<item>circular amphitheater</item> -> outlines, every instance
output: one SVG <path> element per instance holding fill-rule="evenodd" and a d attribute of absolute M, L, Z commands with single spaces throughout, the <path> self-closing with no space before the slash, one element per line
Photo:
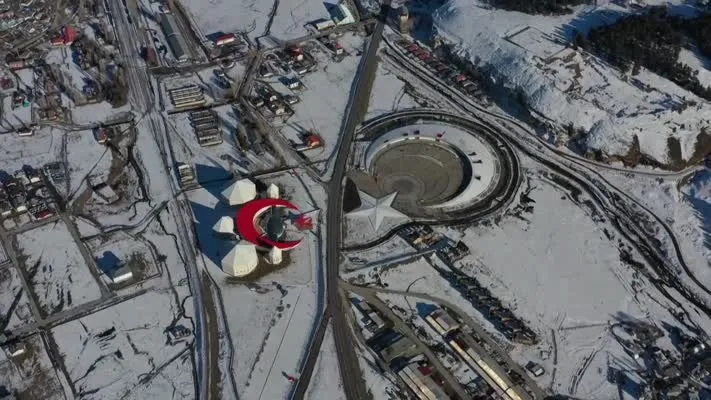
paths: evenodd
<path fill-rule="evenodd" d="M 392 114 L 365 126 L 360 133 L 367 144 L 361 154 L 359 162 L 360 168 L 349 175 L 357 187 L 375 197 L 381 197 L 397 191 L 393 207 L 414 218 L 449 220 L 491 212 L 511 197 L 518 183 L 518 163 L 512 150 L 495 132 L 474 122 L 433 110 L 420 110 Z"/>

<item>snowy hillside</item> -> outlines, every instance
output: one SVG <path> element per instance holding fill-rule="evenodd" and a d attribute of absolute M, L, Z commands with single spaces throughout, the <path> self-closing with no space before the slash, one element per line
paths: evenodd
<path fill-rule="evenodd" d="M 574 14 L 562 16 L 535 16 L 486 8 L 477 0 L 450 0 L 434 14 L 435 27 L 440 36 L 455 46 L 457 50 L 486 71 L 498 85 L 504 86 L 525 99 L 528 106 L 539 119 L 551 122 L 561 129 L 571 125 L 589 132 L 583 143 L 591 150 L 599 150 L 608 156 L 626 156 L 637 136 L 640 152 L 664 164 L 679 160 L 670 159 L 668 143 L 670 137 L 677 138 L 681 149 L 680 159 L 687 161 L 692 157 L 699 132 L 711 126 L 711 105 L 691 93 L 656 75 L 644 70 L 636 76 L 626 76 L 596 57 L 575 50 L 565 44 L 571 37 L 574 29 L 586 33 L 590 28 L 611 23 L 630 11 L 614 5 L 577 8 Z M 693 67 L 700 66 L 702 62 L 693 63 L 683 60 Z"/>

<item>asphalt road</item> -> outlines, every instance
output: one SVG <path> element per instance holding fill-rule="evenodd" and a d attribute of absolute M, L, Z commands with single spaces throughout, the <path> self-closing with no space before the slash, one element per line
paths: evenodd
<path fill-rule="evenodd" d="M 336 349 L 344 391 L 348 399 L 364 399 L 368 397 L 365 384 L 359 364 L 359 359 L 346 317 L 349 308 L 343 305 L 339 289 L 339 271 L 342 207 L 342 186 L 347 162 L 357 126 L 362 122 L 358 120 L 358 110 L 369 101 L 371 88 L 367 83 L 371 80 L 364 78 L 371 74 L 375 74 L 377 66 L 376 54 L 382 40 L 385 16 L 389 7 L 383 7 L 383 17 L 379 20 L 373 33 L 367 50 L 363 57 L 356 79 L 358 83 L 349 102 L 348 110 L 341 134 L 341 140 L 335 160 L 332 178 L 328 185 L 327 226 L 326 251 L 327 251 L 326 276 L 328 312 L 331 317 Z M 309 355 L 308 365 L 316 360 L 318 353 Z M 320 344 L 313 347 L 320 348 Z"/>

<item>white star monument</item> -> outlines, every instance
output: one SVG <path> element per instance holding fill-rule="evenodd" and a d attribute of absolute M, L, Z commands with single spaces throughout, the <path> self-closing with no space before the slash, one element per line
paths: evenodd
<path fill-rule="evenodd" d="M 397 195 L 397 191 L 377 199 L 360 190 L 358 190 L 361 203 L 360 207 L 347 213 L 348 216 L 359 218 L 367 217 L 374 231 L 378 231 L 385 217 L 386 218 L 408 218 L 406 215 L 394 209 L 391 205 Z"/>

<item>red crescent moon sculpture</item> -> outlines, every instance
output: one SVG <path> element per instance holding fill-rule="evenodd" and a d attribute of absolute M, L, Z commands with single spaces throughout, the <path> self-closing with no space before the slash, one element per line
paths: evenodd
<path fill-rule="evenodd" d="M 257 199 L 244 204 L 239 210 L 235 219 L 238 232 L 242 238 L 258 246 L 267 248 L 274 247 L 284 250 L 290 250 L 296 247 L 301 243 L 303 239 L 288 241 L 277 241 L 273 240 L 264 234 L 260 233 L 257 227 L 257 219 L 270 208 L 275 207 L 283 207 L 300 212 L 299 208 L 291 202 L 281 199 L 276 199 L 267 198 L 263 199 Z"/>

